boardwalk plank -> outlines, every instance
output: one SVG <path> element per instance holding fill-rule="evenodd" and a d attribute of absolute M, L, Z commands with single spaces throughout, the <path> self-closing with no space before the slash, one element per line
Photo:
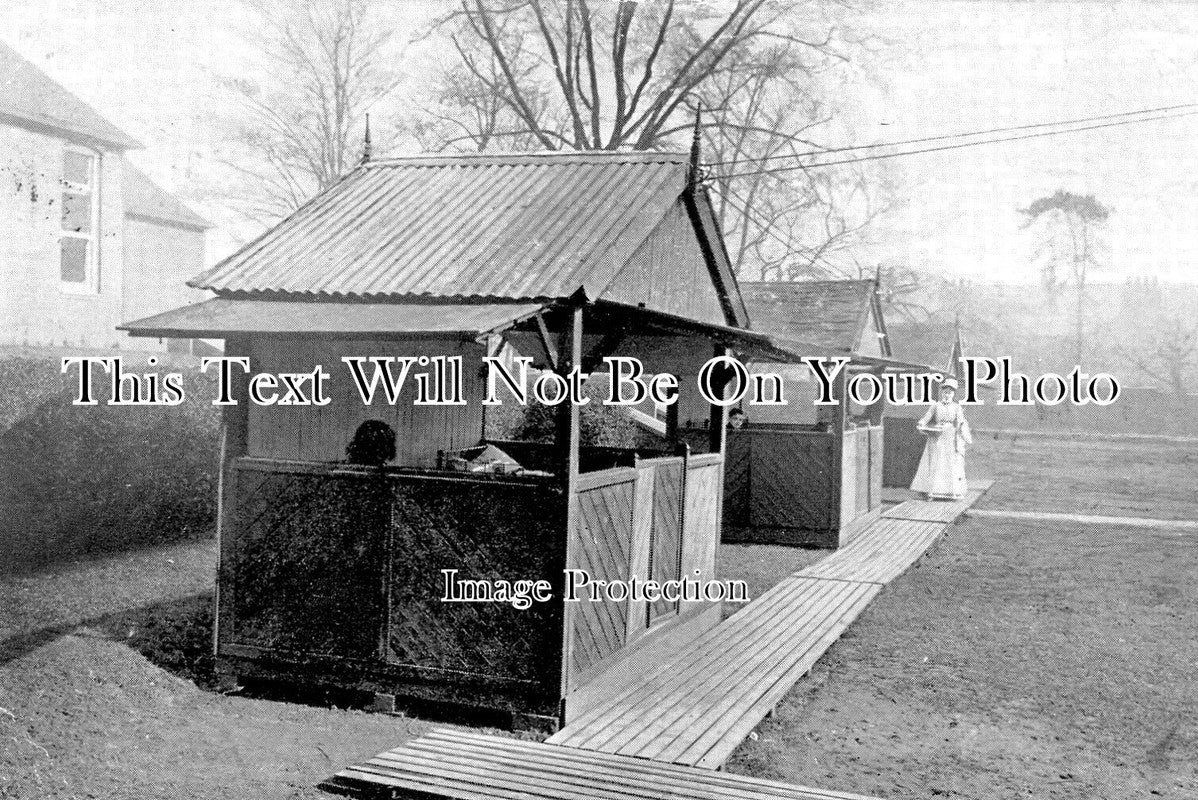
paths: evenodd
<path fill-rule="evenodd" d="M 749 605 L 665 661 L 647 667 L 642 680 L 598 702 L 543 744 L 443 729 L 339 773 L 325 785 L 332 791 L 378 790 L 382 795 L 453 800 L 571 800 L 575 798 L 668 800 L 871 800 L 862 796 L 777 783 L 716 772 L 749 733 L 844 632 L 886 584 L 911 567 L 989 484 L 976 485 L 963 502 L 955 503 L 909 500 L 887 511 L 844 547 L 824 560 L 785 578 Z"/>
<path fill-rule="evenodd" d="M 671 800 L 875 800 L 861 795 L 818 789 L 645 760 L 475 734 L 460 735 L 449 731 L 437 731 L 340 773 L 325 785 L 332 790 L 374 791 L 377 795 L 464 800 L 500 799 L 507 800 Z"/>

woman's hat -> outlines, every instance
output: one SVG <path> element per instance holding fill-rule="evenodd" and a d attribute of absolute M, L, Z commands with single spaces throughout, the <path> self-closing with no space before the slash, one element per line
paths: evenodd
<path fill-rule="evenodd" d="M 956 379 L 951 377 L 946 377 L 941 383 L 941 389 L 950 388 L 955 390 L 958 389 L 958 383 Z"/>

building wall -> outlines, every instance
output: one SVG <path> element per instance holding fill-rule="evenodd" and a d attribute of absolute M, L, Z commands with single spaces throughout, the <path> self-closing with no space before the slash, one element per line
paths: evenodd
<path fill-rule="evenodd" d="M 202 300 L 208 293 L 186 287 L 186 281 L 203 271 L 205 255 L 205 232 L 136 216 L 127 216 L 124 221 L 124 280 L 125 290 L 121 306 L 120 321 L 125 322 L 142 318 Z M 122 342 L 122 346 L 137 347 L 158 346 L 157 340 L 128 337 Z"/>
<path fill-rule="evenodd" d="M 0 218 L 8 234 L 0 237 L 0 270 L 5 286 L 0 295 L 0 342 L 20 344 L 99 347 L 113 347 L 124 337 L 114 329 L 119 318 L 122 289 L 123 236 L 122 167 L 118 153 L 98 153 L 99 226 L 97 236 L 99 281 L 97 292 L 75 293 L 64 291 L 60 279 L 60 249 L 63 167 L 66 143 L 62 138 L 8 126 L 0 126 Z"/>
<path fill-rule="evenodd" d="M 650 309 L 721 325 L 727 324 L 722 305 L 712 280 L 709 268 L 684 205 L 680 198 L 670 212 L 636 251 L 605 293 L 603 299 L 643 306 Z"/>
<path fill-rule="evenodd" d="M 323 462 L 344 460 L 346 448 L 358 426 L 368 420 L 383 420 L 396 432 L 398 453 L 393 465 L 430 468 L 436 467 L 438 451 L 460 449 L 476 445 L 482 437 L 484 383 L 479 367 L 484 345 L 446 340 L 421 340 L 404 342 L 298 339 L 273 339 L 265 337 L 253 340 L 249 354 L 254 372 L 310 373 L 319 363 L 330 377 L 325 383 L 330 402 L 324 406 L 248 406 L 248 455 L 254 457 Z M 427 371 L 427 367 L 413 366 L 395 406 L 388 405 L 380 388 L 371 407 L 363 404 L 347 365 L 341 361 L 341 357 L 462 356 L 466 406 L 414 406 L 416 373 Z M 364 370 L 369 377 L 374 371 L 369 363 Z"/>
<path fill-rule="evenodd" d="M 0 125 L 0 219 L 4 232 L 0 240 L 0 344 L 97 348 L 165 349 L 165 343 L 150 339 L 134 339 L 115 329 L 119 323 L 196 301 L 201 296 L 182 282 L 204 269 L 204 233 L 125 215 L 122 155 L 114 152 L 91 152 L 98 157 L 96 201 L 99 208 L 95 291 L 72 291 L 60 281 L 60 238 L 62 231 L 64 154 L 70 144 L 61 137 L 8 125 Z"/>

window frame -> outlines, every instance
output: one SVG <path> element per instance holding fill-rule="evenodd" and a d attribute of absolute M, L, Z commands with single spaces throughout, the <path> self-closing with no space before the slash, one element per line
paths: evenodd
<path fill-rule="evenodd" d="M 68 193 L 88 196 L 90 200 L 90 230 L 85 233 L 64 229 L 60 218 L 57 240 L 58 264 L 58 282 L 60 291 L 70 294 L 98 294 L 100 290 L 100 268 L 99 245 L 101 152 L 85 147 L 68 144 L 63 149 L 60 203 L 64 203 L 63 196 Z M 83 240 L 87 245 L 87 253 L 84 265 L 84 281 L 66 281 L 62 274 L 63 243 L 64 239 Z M 68 180 L 66 176 L 66 160 L 70 152 L 87 157 L 90 161 L 90 182 L 86 185 Z"/>

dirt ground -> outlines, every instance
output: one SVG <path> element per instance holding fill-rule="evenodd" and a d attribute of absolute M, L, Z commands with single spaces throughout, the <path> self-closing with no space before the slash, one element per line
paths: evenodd
<path fill-rule="evenodd" d="M 914 569 L 887 588 L 837 644 L 728 764 L 732 771 L 890 798 L 1107 798 L 1198 797 L 1198 537 L 1128 528 L 1031 524 L 972 519 L 959 525 Z M 0 578 L 0 798 L 322 798 L 315 785 L 337 770 L 428 730 L 432 723 L 335 708 L 217 694 L 179 676 L 194 676 L 204 685 L 202 657 L 214 555 L 212 542 L 199 542 L 60 567 L 40 574 Z M 1193 457 L 1182 449 L 1021 439 L 978 443 L 971 465 L 999 478 L 984 504 L 994 507 L 1197 519 Z M 746 578 L 753 596 L 823 555 L 819 551 L 729 544 L 720 548 L 721 576 Z"/>
<path fill-rule="evenodd" d="M 733 757 L 729 770 L 803 784 L 890 798 L 1083 798 L 1198 797 L 1198 583 L 1198 537 L 1125 528 L 1031 524 L 973 520 L 960 524 L 915 568 L 886 588 L 778 710 Z"/>
<path fill-rule="evenodd" d="M 995 484 L 978 507 L 1170 519 L 1198 519 L 1198 442 L 1133 441 L 1002 434 L 978 435 L 967 457 L 967 475 L 995 478 Z"/>

